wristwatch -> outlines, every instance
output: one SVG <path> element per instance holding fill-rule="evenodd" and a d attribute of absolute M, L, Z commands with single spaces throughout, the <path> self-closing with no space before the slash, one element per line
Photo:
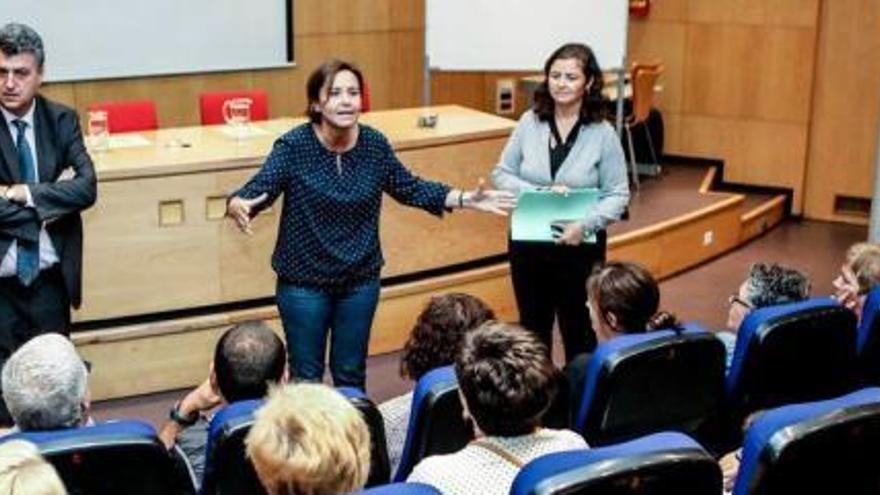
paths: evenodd
<path fill-rule="evenodd" d="M 180 400 L 169 410 L 169 419 L 181 426 L 186 427 L 192 426 L 198 421 L 199 417 L 198 413 L 195 413 L 193 416 L 189 417 L 182 415 L 180 411 Z"/>

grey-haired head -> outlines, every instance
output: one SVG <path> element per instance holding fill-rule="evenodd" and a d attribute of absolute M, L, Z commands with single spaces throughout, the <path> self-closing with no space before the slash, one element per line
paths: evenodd
<path fill-rule="evenodd" d="M 24 24 L 12 22 L 5 25 L 0 29 L 0 50 L 5 55 L 9 57 L 22 54 L 29 53 L 35 57 L 38 67 L 42 67 L 45 60 L 45 53 L 42 40 L 39 34 L 32 28 Z"/>

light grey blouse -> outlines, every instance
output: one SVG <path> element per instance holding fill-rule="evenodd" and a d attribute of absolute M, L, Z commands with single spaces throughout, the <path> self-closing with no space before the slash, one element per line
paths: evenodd
<path fill-rule="evenodd" d="M 549 187 L 556 184 L 564 185 L 572 189 L 597 188 L 601 191 L 598 204 L 594 211 L 586 212 L 582 222 L 587 232 L 595 232 L 620 219 L 630 197 L 624 154 L 617 135 L 610 123 L 602 122 L 583 125 L 573 147 L 557 172 L 555 180 L 551 178 L 549 151 L 550 133 L 549 123 L 540 121 L 532 110 L 528 110 L 522 116 L 508 141 L 492 174 L 492 180 L 497 188 L 517 193 Z"/>

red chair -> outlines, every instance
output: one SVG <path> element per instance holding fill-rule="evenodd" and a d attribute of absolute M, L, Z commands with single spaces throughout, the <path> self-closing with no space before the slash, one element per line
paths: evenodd
<path fill-rule="evenodd" d="M 371 109 L 370 95 L 369 86 L 365 79 L 363 82 L 363 87 L 361 90 L 361 97 L 362 101 L 361 112 L 366 113 L 370 111 Z"/>
<path fill-rule="evenodd" d="M 208 125 L 223 124 L 225 121 L 223 114 L 223 105 L 228 100 L 238 98 L 248 98 L 252 100 L 251 113 L 251 121 L 260 121 L 268 119 L 268 98 L 266 92 L 258 90 L 233 91 L 201 93 L 199 97 L 200 103 L 201 125 Z"/>
<path fill-rule="evenodd" d="M 129 100 L 131 101 L 107 102 L 101 102 L 92 104 L 88 107 L 88 111 L 102 110 L 107 112 L 109 132 L 114 133 L 154 130 L 158 129 L 157 111 L 154 102 L 150 100 Z"/>

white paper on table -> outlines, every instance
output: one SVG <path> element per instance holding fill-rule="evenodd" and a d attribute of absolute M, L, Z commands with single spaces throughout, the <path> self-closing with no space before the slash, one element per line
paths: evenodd
<path fill-rule="evenodd" d="M 244 139 L 260 137 L 270 135 L 270 132 L 254 125 L 238 126 L 231 126 L 227 125 L 219 128 L 219 131 L 224 134 L 224 135 L 233 139 Z"/>

